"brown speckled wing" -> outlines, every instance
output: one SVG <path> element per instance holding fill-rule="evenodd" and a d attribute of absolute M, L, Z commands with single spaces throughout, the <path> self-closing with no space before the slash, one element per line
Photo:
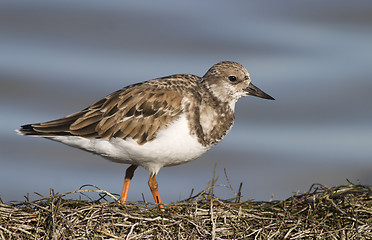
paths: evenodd
<path fill-rule="evenodd" d="M 182 94 L 172 88 L 171 84 L 164 84 L 158 88 L 154 86 L 155 81 L 137 84 L 124 88 L 109 95 L 105 98 L 93 104 L 80 112 L 52 121 L 41 123 L 25 125 L 19 131 L 25 135 L 54 136 L 69 135 L 100 138 L 111 138 L 116 137 L 125 139 L 129 137 L 135 140 L 139 144 L 143 144 L 154 139 L 156 133 L 160 129 L 179 117 L 182 112 Z"/>
<path fill-rule="evenodd" d="M 100 109 L 102 113 L 102 118 L 97 122 L 93 123 L 97 132 L 100 137 L 105 138 L 119 137 L 124 139 L 130 137 L 137 141 L 140 145 L 154 138 L 157 131 L 162 127 L 164 127 L 172 121 L 175 120 L 182 111 L 181 102 L 183 97 L 179 94 L 175 92 L 163 89 L 159 90 L 147 87 L 146 85 L 138 86 L 135 88 L 130 88 L 118 93 L 109 96 L 107 100 Z M 86 127 L 77 121 L 71 125 L 72 134 L 79 134 L 79 129 Z"/>

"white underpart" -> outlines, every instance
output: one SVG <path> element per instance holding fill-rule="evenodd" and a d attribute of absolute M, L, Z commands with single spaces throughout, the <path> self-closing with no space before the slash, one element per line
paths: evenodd
<path fill-rule="evenodd" d="M 219 116 L 218 115 L 216 111 L 216 110 L 209 106 L 204 104 L 200 106 L 200 113 L 201 111 L 200 118 L 200 124 L 202 127 L 204 134 L 207 134 L 211 132 L 215 126 L 219 124 L 218 119 Z M 220 115 L 224 115 L 224 113 L 223 113 Z M 219 117 L 224 117 L 222 116 L 221 116 Z"/>
<path fill-rule="evenodd" d="M 202 127 L 204 134 L 206 134 L 212 131 L 214 126 L 218 125 L 218 117 L 216 111 L 211 107 L 207 105 L 201 105 L 200 110 L 201 114 L 200 115 L 200 124 Z"/>
<path fill-rule="evenodd" d="M 229 105 L 233 112 L 235 112 L 235 106 L 237 101 L 238 100 L 234 101 L 236 100 L 233 100 L 229 102 Z"/>
<path fill-rule="evenodd" d="M 187 120 L 184 114 L 180 116 L 181 117 L 166 128 L 157 133 L 156 139 L 143 145 L 138 145 L 137 142 L 130 138 L 124 140 L 119 138 L 105 139 L 89 139 L 77 136 L 59 136 L 47 137 L 56 141 L 91 152 L 98 154 L 112 161 L 122 163 L 132 164 L 141 166 L 147 169 L 152 173 L 157 174 L 161 167 L 181 164 L 195 159 L 205 153 L 209 148 L 203 147 L 197 140 L 196 136 L 191 136 Z"/>

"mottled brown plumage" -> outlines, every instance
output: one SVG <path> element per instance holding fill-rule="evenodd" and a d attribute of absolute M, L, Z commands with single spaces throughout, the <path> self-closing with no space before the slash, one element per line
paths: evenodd
<path fill-rule="evenodd" d="M 44 136 L 63 135 L 70 135 L 97 138 L 108 138 L 117 137 L 125 139 L 130 137 L 140 144 L 153 140 L 157 131 L 178 117 L 182 111 L 181 104 L 185 89 L 178 87 L 186 84 L 191 88 L 195 88 L 198 77 L 191 75 L 173 75 L 167 77 L 129 86 L 115 92 L 86 108 L 80 112 L 52 121 L 22 126 L 21 131 L 26 135 L 40 135 Z M 187 79 L 185 83 L 184 79 Z"/>
<path fill-rule="evenodd" d="M 268 99 L 274 99 L 251 83 L 248 71 L 240 63 L 230 62 L 220 62 L 211 67 L 203 77 L 187 74 L 180 74 L 168 76 L 129 86 L 115 92 L 79 112 L 70 115 L 53 121 L 24 125 L 18 132 L 22 134 L 44 137 L 97 154 L 116 162 L 132 164 L 127 170 L 120 202 L 125 203 L 128 195 L 129 185 L 137 166 L 142 166 L 150 171 L 149 186 L 153 194 L 155 202 L 159 204 L 160 209 L 164 211 L 158 191 L 158 185 L 156 181 L 156 175 L 162 167 L 181 164 L 197 158 L 214 146 L 225 137 L 233 126 L 235 103 L 243 96 L 251 95 Z"/>
<path fill-rule="evenodd" d="M 92 138 L 105 138 L 110 139 L 114 137 L 125 139 L 129 137 L 133 139 L 139 144 L 143 144 L 154 139 L 159 130 L 178 118 L 181 113 L 185 112 L 190 126 L 190 134 L 195 135 L 203 146 L 216 145 L 228 132 L 234 123 L 234 111 L 229 104 L 234 100 L 234 93 L 220 82 L 229 82 L 225 79 L 219 79 L 220 76 L 229 76 L 229 72 L 241 74 L 233 84 L 227 83 L 236 87 L 239 84 L 247 84 L 249 77 L 242 69 L 240 64 L 232 62 L 221 62 L 210 69 L 202 78 L 189 74 L 177 74 L 148 81 L 128 86 L 111 94 L 79 112 L 53 121 L 24 125 L 20 130 L 24 135 L 55 136 L 68 135 Z M 213 120 L 212 126 L 208 129 L 202 126 L 203 119 Z"/>

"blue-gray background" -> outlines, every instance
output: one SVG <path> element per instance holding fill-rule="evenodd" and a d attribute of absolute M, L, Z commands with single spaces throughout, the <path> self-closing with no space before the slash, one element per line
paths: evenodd
<path fill-rule="evenodd" d="M 284 199 L 298 190 L 305 191 L 316 181 L 326 185 L 345 184 L 347 179 L 364 184 L 372 184 L 372 1 L 287 1 L 147 1 L 39 1 L 1 1 L 0 6 L 0 162 L 0 196 L 4 201 L 22 200 L 24 195 L 35 192 L 48 195 L 50 187 L 61 193 L 74 190 L 85 184 L 93 184 L 114 193 L 120 193 L 126 166 L 110 162 L 100 157 L 44 139 L 17 136 L 13 130 L 24 124 L 55 119 L 80 110 L 93 102 L 126 85 L 175 73 L 189 73 L 203 75 L 210 66 L 222 60 L 238 61 L 248 68 L 255 84 L 278 100 L 272 101 L 249 97 L 240 100 L 237 105 L 236 123 L 232 131 L 219 145 L 197 160 L 184 165 L 161 169 L 158 179 L 161 195 L 165 203 L 187 198 L 192 188 L 200 192 L 212 177 L 214 164 L 218 162 L 217 173 L 220 184 L 227 184 L 222 169 L 226 168 L 231 183 L 236 189 L 242 180 L 244 199 L 269 200 L 273 193 L 275 199 Z M 153 200 L 147 185 L 148 171 L 139 168 L 136 173 L 129 194 L 129 201 L 142 200 L 141 192 L 149 202 Z M 234 196 L 228 189 L 221 189 L 217 193 L 222 199 Z"/>

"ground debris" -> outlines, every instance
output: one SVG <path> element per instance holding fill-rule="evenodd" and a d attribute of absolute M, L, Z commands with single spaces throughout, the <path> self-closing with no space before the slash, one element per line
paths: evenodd
<path fill-rule="evenodd" d="M 185 200 L 167 205 L 165 214 L 158 211 L 156 207 L 143 202 L 131 203 L 124 205 L 118 203 L 115 196 L 103 190 L 97 189 L 91 190 L 83 189 L 63 194 L 51 192 L 49 197 L 40 196 L 39 200 L 6 204 L 0 202 L 0 239 L 372 239 L 372 192 L 369 186 L 349 183 L 345 185 L 333 187 L 326 187 L 320 184 L 314 184 L 308 192 L 294 195 L 283 201 L 272 201 L 268 202 L 250 201 L 241 202 L 241 195 L 239 189 L 235 199 L 222 200 L 213 195 L 213 190 L 216 186 L 214 178 L 205 190 Z M 84 194 L 88 192 L 99 192 L 99 200 L 85 200 L 67 199 L 72 194 Z"/>

